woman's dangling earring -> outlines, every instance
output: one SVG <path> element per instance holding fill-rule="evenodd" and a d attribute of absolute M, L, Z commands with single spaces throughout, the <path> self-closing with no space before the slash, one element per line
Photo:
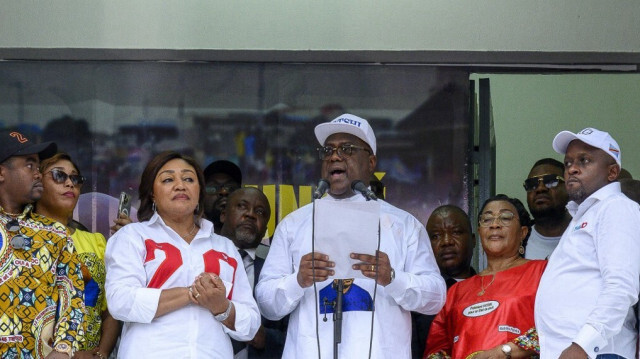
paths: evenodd
<path fill-rule="evenodd" d="M 152 208 L 153 212 L 156 212 L 157 210 L 155 202 L 152 202 Z"/>
<path fill-rule="evenodd" d="M 523 245 L 521 244 L 518 251 L 519 251 L 520 254 L 523 255 L 525 254 L 525 249 Z"/>

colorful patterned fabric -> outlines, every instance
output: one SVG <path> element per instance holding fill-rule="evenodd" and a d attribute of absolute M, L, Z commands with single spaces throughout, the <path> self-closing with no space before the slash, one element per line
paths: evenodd
<path fill-rule="evenodd" d="M 30 204 L 18 218 L 20 233 L 28 237 L 22 249 L 14 249 L 10 242 L 19 232 L 9 232 L 6 225 L 12 218 L 0 212 L 0 358 L 44 358 L 55 345 L 63 343 L 72 347 L 74 351 L 78 349 L 78 343 L 84 333 L 83 321 L 84 315 L 83 293 L 84 285 L 77 256 L 71 240 L 62 224 L 32 212 Z"/>
<path fill-rule="evenodd" d="M 104 254 L 106 246 L 106 240 L 102 234 L 98 233 L 92 233 L 80 230 L 76 230 L 71 237 L 79 257 L 85 286 L 85 307 L 86 311 L 85 316 L 86 330 L 83 341 L 80 346 L 80 350 L 90 350 L 97 347 L 100 343 L 102 319 L 102 314 L 107 308 L 104 287 L 106 273 L 104 259 Z"/>

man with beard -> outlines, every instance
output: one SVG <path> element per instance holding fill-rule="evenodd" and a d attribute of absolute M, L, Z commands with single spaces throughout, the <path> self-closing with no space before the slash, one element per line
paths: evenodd
<path fill-rule="evenodd" d="M 268 222 L 270 218 L 270 207 L 267 197 L 259 190 L 252 187 L 246 187 L 234 191 L 228 198 L 226 206 L 222 212 L 220 218 L 223 223 L 221 230 L 221 235 L 231 239 L 240 252 L 250 284 L 253 290 L 258 280 L 265 259 L 261 257 L 257 250 L 266 232 Z M 281 358 L 286 334 L 286 319 L 278 321 L 269 321 L 263 317 L 261 326 L 253 340 L 247 343 L 242 343 L 232 340 L 234 348 L 234 358 Z"/>
<path fill-rule="evenodd" d="M 232 162 L 224 160 L 220 160 L 211 163 L 205 168 L 204 173 L 206 194 L 204 204 L 204 217 L 214 223 L 214 231 L 217 235 L 221 233 L 222 222 L 219 218 L 227 203 L 229 195 L 241 187 L 242 181 L 242 174 L 240 168 Z"/>
<path fill-rule="evenodd" d="M 18 131 L 0 131 L 0 358 L 70 358 L 84 335 L 84 306 L 83 293 L 84 287 L 78 258 L 66 228 L 61 224 L 32 211 L 32 203 L 40 199 L 43 193 L 42 178 L 39 168 L 39 161 L 55 154 L 57 146 L 51 142 L 35 144 Z M 49 171 L 43 175 L 52 175 Z"/>
<path fill-rule="evenodd" d="M 573 218 L 552 255 L 540 282 L 535 301 L 535 323 L 539 336 L 540 358 L 634 358 L 636 353 L 637 331 L 634 305 L 638 299 L 640 275 L 640 206 L 622 194 L 620 184 L 617 180 L 621 166 L 621 150 L 617 143 L 608 133 L 592 128 L 587 128 L 575 134 L 568 131 L 561 131 L 553 140 L 553 149 L 564 155 L 566 189 L 570 200 L 567 207 Z"/>
<path fill-rule="evenodd" d="M 475 238 L 468 215 L 459 207 L 452 205 L 443 205 L 433 211 L 427 222 L 426 228 L 437 264 L 448 288 L 457 282 L 468 278 L 476 274 L 471 262 L 475 245 Z M 412 312 L 412 358 L 422 358 L 430 326 L 435 316 Z"/>
<path fill-rule="evenodd" d="M 526 246 L 525 259 L 547 259 L 556 247 L 561 237 L 572 218 L 566 208 L 568 198 L 564 182 L 564 164 L 552 158 L 544 158 L 535 163 L 523 185 L 527 193 L 527 201 L 530 212 L 534 218 L 535 222 Z"/>

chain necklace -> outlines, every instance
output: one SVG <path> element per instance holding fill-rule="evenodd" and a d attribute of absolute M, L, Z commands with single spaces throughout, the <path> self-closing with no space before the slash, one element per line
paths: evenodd
<path fill-rule="evenodd" d="M 183 239 L 187 240 L 188 238 L 193 236 L 195 233 L 196 225 L 194 222 L 192 229 L 185 235 L 180 235 Z"/>
<path fill-rule="evenodd" d="M 484 277 L 486 276 L 481 276 L 481 291 L 478 292 L 477 295 L 480 296 L 484 295 L 488 287 L 491 286 L 495 279 L 495 272 L 492 276 L 492 278 L 488 285 L 485 288 L 484 283 Z"/>
<path fill-rule="evenodd" d="M 14 214 L 15 213 L 10 213 L 4 210 L 4 208 L 0 207 L 0 211 L 5 214 L 11 217 L 17 217 L 21 215 L 22 213 L 22 212 Z"/>

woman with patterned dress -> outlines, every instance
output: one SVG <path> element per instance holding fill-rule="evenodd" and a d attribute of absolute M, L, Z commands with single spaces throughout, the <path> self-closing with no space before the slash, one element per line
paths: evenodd
<path fill-rule="evenodd" d="M 92 233 L 70 227 L 72 214 L 77 202 L 84 179 L 80 174 L 79 169 L 67 154 L 59 153 L 41 162 L 40 168 L 44 190 L 41 198 L 36 204 L 36 212 L 47 217 L 55 220 L 67 226 L 80 260 L 82 273 L 85 284 L 85 335 L 79 351 L 74 354 L 73 358 L 92 358 L 103 359 L 108 357 L 114 346 L 119 334 L 119 323 L 108 313 L 104 287 L 106 274 L 104 260 L 106 241 L 103 235 L 99 233 Z"/>
<path fill-rule="evenodd" d="M 487 267 L 477 275 L 457 283 L 449 289 L 445 306 L 438 314 L 434 320 L 429 333 L 424 358 L 430 359 L 449 358 L 472 358 L 476 359 L 497 358 L 523 358 L 536 357 L 539 350 L 533 312 L 535 296 L 546 262 L 541 260 L 527 260 L 522 257 L 532 222 L 521 201 L 501 194 L 489 199 L 485 202 L 479 215 L 479 225 L 478 229 L 483 249 L 487 256 Z"/>

